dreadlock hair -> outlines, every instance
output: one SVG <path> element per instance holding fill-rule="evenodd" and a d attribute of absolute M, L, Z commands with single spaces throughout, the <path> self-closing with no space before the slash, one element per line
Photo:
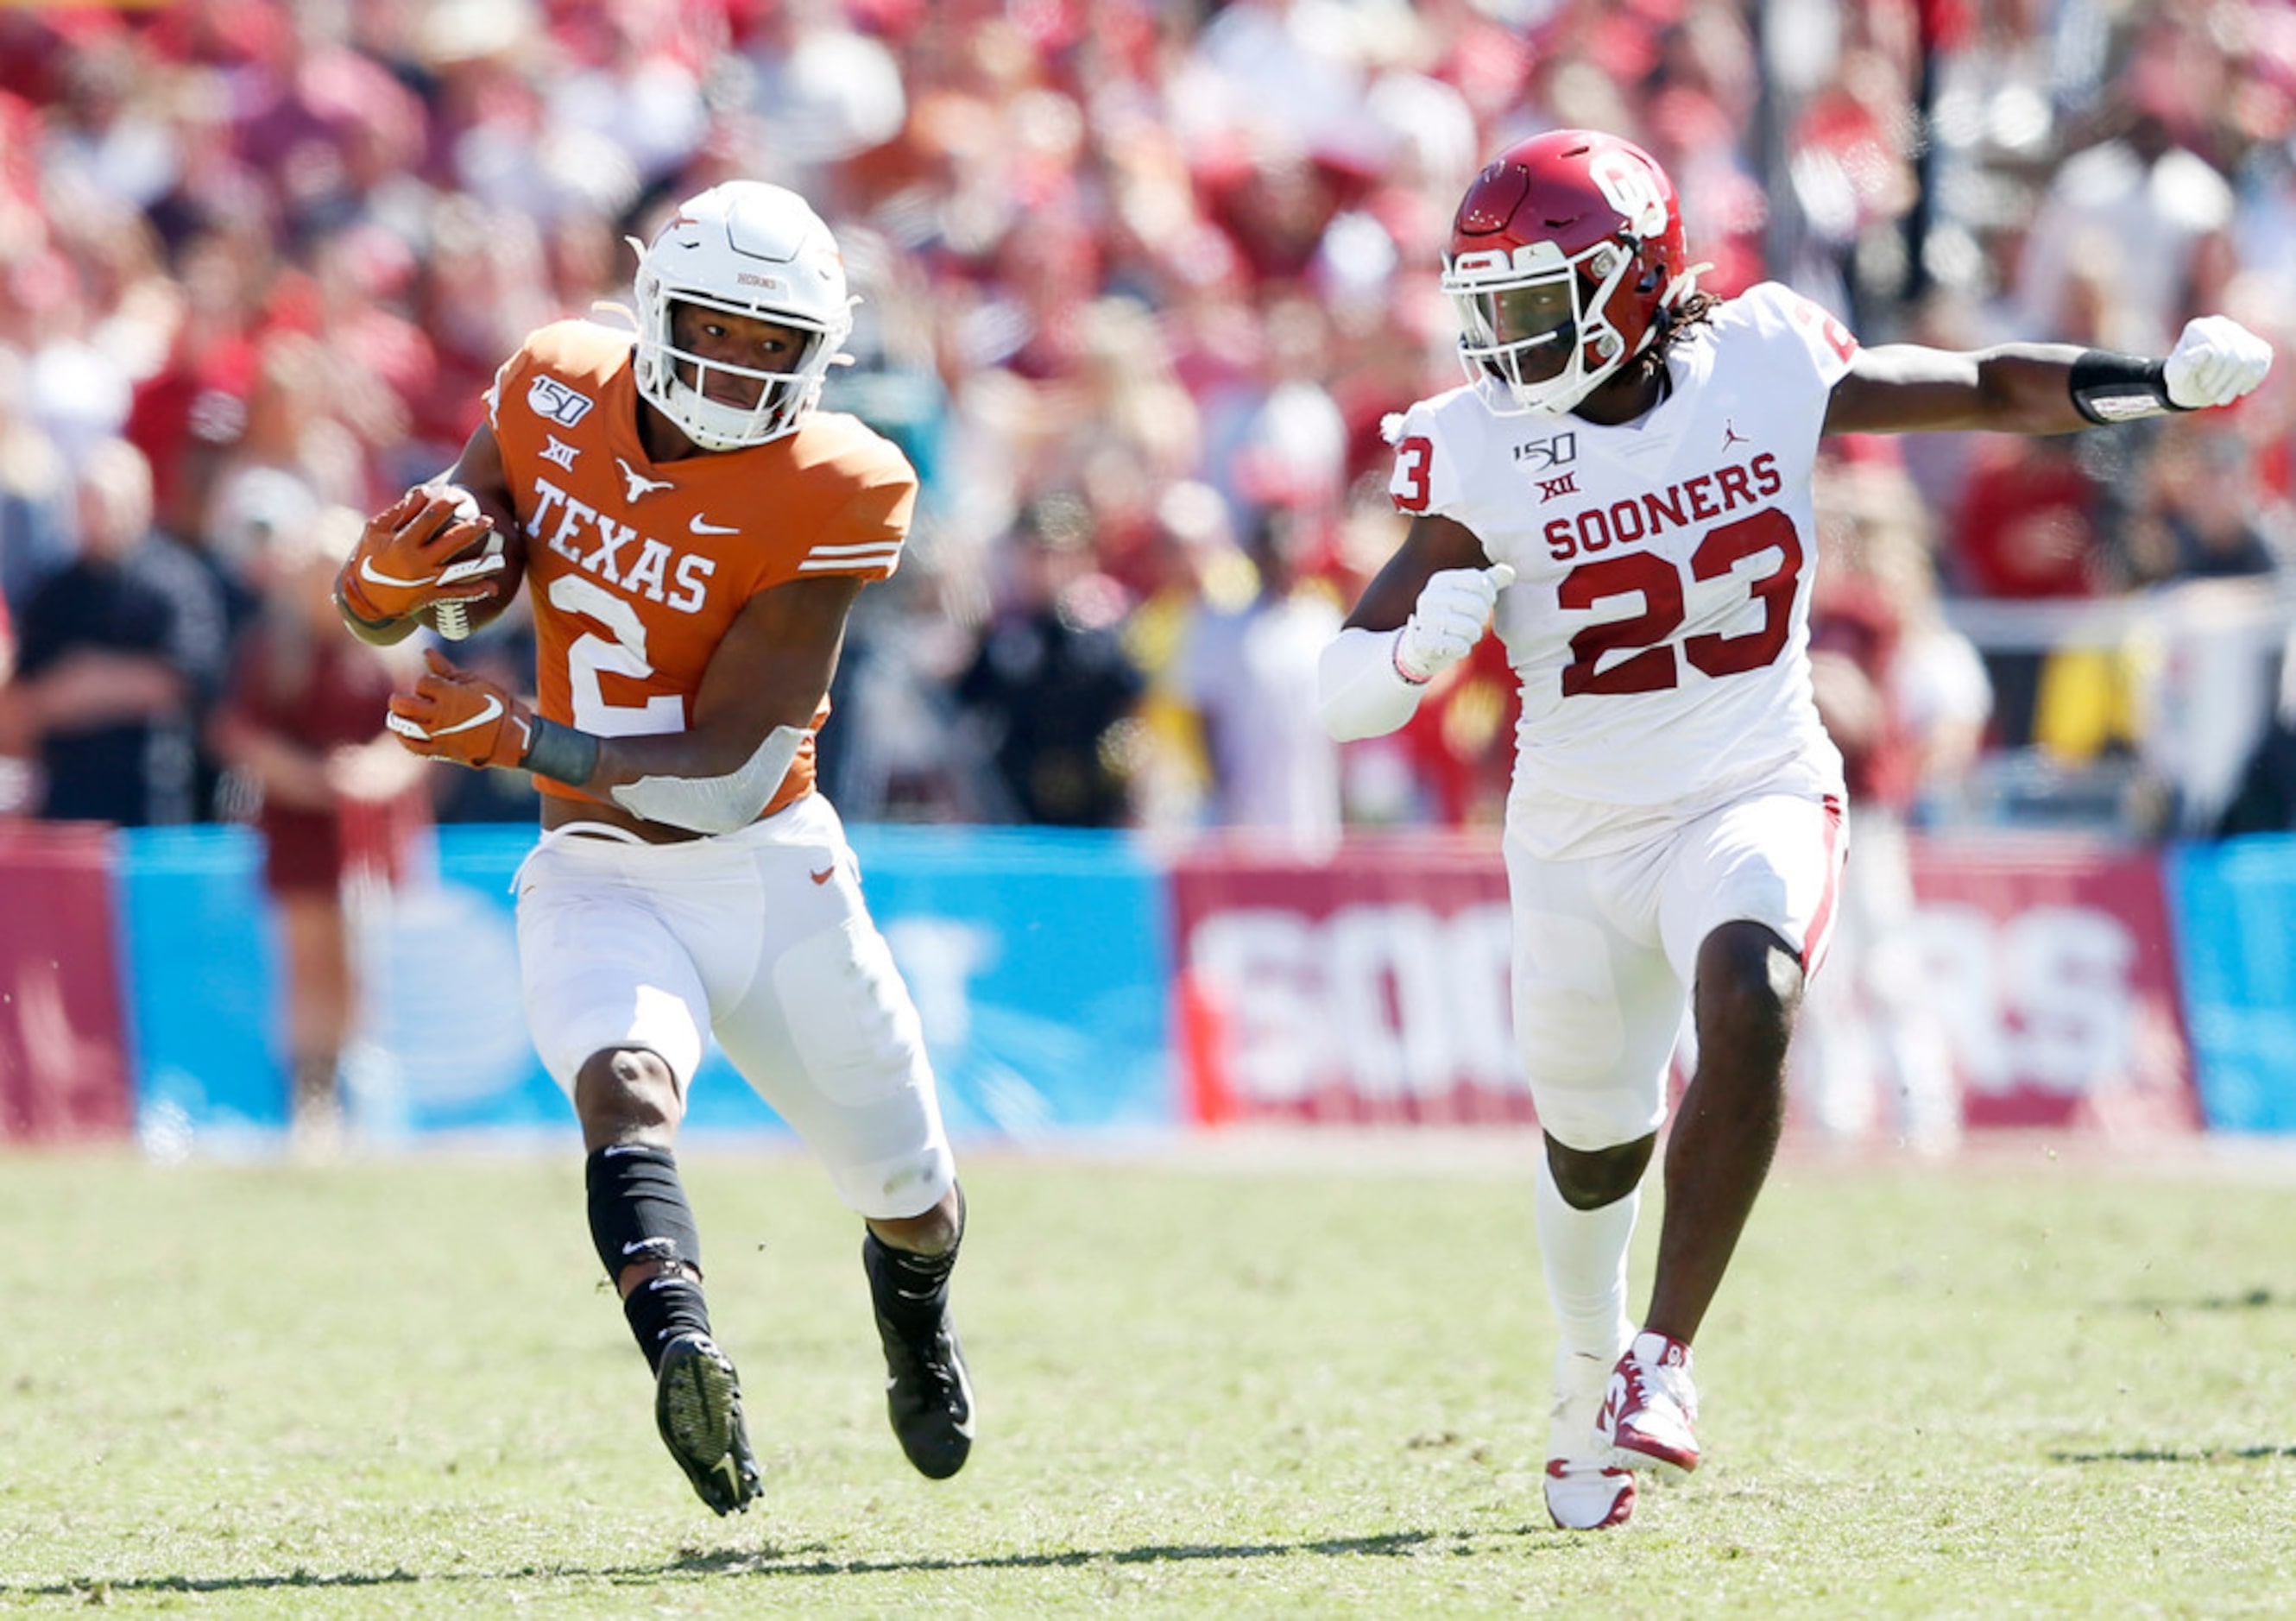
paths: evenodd
<path fill-rule="evenodd" d="M 1662 308 L 1658 315 L 1662 329 L 1645 354 L 1661 360 L 1665 353 L 1688 328 L 1709 323 L 1724 300 L 1711 292 L 1700 291 L 1692 292 L 1677 306 Z"/>
<path fill-rule="evenodd" d="M 1667 357 L 1673 345 L 1692 327 L 1709 323 L 1724 300 L 1709 291 L 1693 291 L 1677 306 L 1661 307 L 1657 314 L 1658 331 L 1652 340 L 1635 360 L 1644 378 L 1666 376 Z"/>

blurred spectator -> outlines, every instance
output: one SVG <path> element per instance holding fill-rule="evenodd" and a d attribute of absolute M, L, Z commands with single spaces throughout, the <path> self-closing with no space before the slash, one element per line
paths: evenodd
<path fill-rule="evenodd" d="M 1333 522 L 1347 480 L 1349 435 L 1344 416 L 1323 379 L 1333 346 L 1331 322 L 1316 300 L 1301 297 L 1277 299 L 1267 309 L 1262 366 L 1227 423 L 1212 424 L 1210 450 L 1225 491 L 1240 511 L 1273 504 L 1288 508 L 1310 527 Z"/>
<path fill-rule="evenodd" d="M 1916 908 L 1907 832 L 1922 804 L 1952 794 L 1975 756 L 1988 700 L 1974 650 L 1942 622 L 1920 508 L 1890 444 L 1842 440 L 1822 472 L 1815 492 L 1821 558 L 1809 628 L 1813 690 L 1821 718 L 1841 756 L 1850 799 L 1849 850 L 1827 963 L 1812 982 L 1790 1059 L 1795 1085 L 1820 1133 L 1834 1142 L 1861 1143 L 1882 1128 L 1922 1153 L 1946 1152 L 1959 1140 L 1960 1091 L 1945 1029 L 1917 968 L 1902 959 Z"/>
<path fill-rule="evenodd" d="M 2233 192 L 2224 176 L 2178 139 L 2174 121 L 2189 117 L 2167 62 L 2145 57 L 2141 43 L 2121 94 L 2121 123 L 2116 134 L 2070 157 L 2052 179 L 2026 238 L 2017 288 L 2025 329 L 2034 333 L 2136 354 L 2163 354 L 2190 317 L 2221 308 L 2232 264 Z"/>
<path fill-rule="evenodd" d="M 2291 632 L 2280 649 L 2278 689 L 2273 712 L 2211 831 L 2218 838 L 2253 833 L 2296 831 L 2296 632 Z"/>
<path fill-rule="evenodd" d="M 367 461 L 357 439 L 334 412 L 358 378 L 349 357 L 304 333 L 281 331 L 266 337 L 258 348 L 242 431 L 217 459 L 197 534 L 218 565 L 234 575 L 250 570 L 254 552 L 271 530 L 308 525 L 323 505 L 365 505 Z"/>
<path fill-rule="evenodd" d="M 21 361 L 13 352 L 0 347 L 0 597 L 21 614 L 38 582 L 68 561 L 72 553 L 70 468 L 48 435 L 20 409 L 23 386 Z"/>
<path fill-rule="evenodd" d="M 1117 827 L 1131 819 L 1129 778 L 1141 743 L 1132 725 L 1144 682 L 1126 654 L 1119 628 L 1128 605 L 1120 585 L 1095 568 L 1086 508 L 1071 496 L 1041 500 L 1023 515 L 1017 540 L 1013 594 L 990 623 L 975 659 L 957 682 L 955 693 L 985 752 L 994 760 L 1003 803 L 987 807 L 990 819 L 1079 827 Z"/>
<path fill-rule="evenodd" d="M 1210 820 L 1217 778 L 1190 667 L 1191 651 L 1209 618 L 1243 611 L 1259 587 L 1259 577 L 1234 538 L 1226 503 L 1210 485 L 1189 479 L 1168 486 L 1158 502 L 1152 535 L 1138 570 L 1144 594 L 1125 622 L 1126 651 L 1146 681 L 1139 712 L 1147 746 L 1135 781 L 1135 812 L 1143 826 L 1166 831 L 1192 830 Z"/>
<path fill-rule="evenodd" d="M 94 341 L 93 329 L 99 317 L 78 269 L 58 257 L 27 266 L 20 276 L 29 327 L 24 389 L 29 412 L 71 463 L 79 464 L 126 426 L 132 404 L 133 381 L 119 358 Z"/>
<path fill-rule="evenodd" d="M 2175 580 L 2153 589 L 2130 621 L 2120 653 L 2136 713 L 2130 732 L 2140 772 L 2128 808 L 2131 831 L 2148 837 L 2205 837 L 2218 827 L 2259 748 L 2267 746 L 2284 675 L 2278 667 L 2290 621 L 2285 598 L 2266 576 L 2222 575 Z"/>
<path fill-rule="evenodd" d="M 409 837 L 429 822 L 425 762 L 398 747 L 383 724 L 394 679 L 416 667 L 411 651 L 377 649 L 343 634 L 332 602 L 333 576 L 359 535 L 363 519 L 353 508 L 331 507 L 299 523 L 267 530 L 249 555 L 250 575 L 260 592 L 260 613 L 237 648 L 226 690 L 208 727 L 212 747 L 238 787 L 236 809 L 259 829 L 265 844 L 265 882 L 275 905 L 288 993 L 284 1032 L 293 1139 L 323 1152 L 340 1134 L 339 1063 L 358 1013 L 353 933 L 359 896 L 403 876 Z"/>
<path fill-rule="evenodd" d="M 103 821 L 128 826 L 182 823 L 204 817 L 197 743 L 200 719 L 217 692 L 227 651 L 225 620 L 214 582 L 195 558 L 152 527 L 151 470 L 135 446 L 117 438 L 94 447 L 78 478 L 76 556 L 32 590 L 25 612 L 15 679 L 5 694 L 4 732 L 38 761 L 42 787 L 37 813 L 49 818 Z"/>
<path fill-rule="evenodd" d="M 1325 852 L 1338 843 L 1341 817 L 1340 748 L 1322 723 L 1316 700 L 1317 661 L 1324 647 L 1338 631 L 1344 613 L 1328 588 L 1308 574 L 1304 564 L 1318 534 L 1294 508 L 1275 507 L 1265 510 L 1255 527 L 1247 553 L 1258 574 L 1258 594 L 1244 608 L 1198 615 L 1182 656 L 1185 684 L 1201 724 L 1214 770 L 1211 824 L 1281 837 L 1304 852 Z"/>
<path fill-rule="evenodd" d="M 2138 584 L 2195 578 L 2270 576 L 2283 566 L 2286 543 L 2269 525 L 2250 451 L 2238 437 L 2196 431 L 2190 423 L 2169 423 L 2160 450 L 2148 469 L 2130 542 L 2132 577 Z"/>
<path fill-rule="evenodd" d="M 1994 436 L 1975 451 L 1955 522 L 1948 567 L 1960 589 L 1983 598 L 2039 602 L 2087 599 L 2105 592 L 2111 578 L 2095 526 L 2098 492 L 2081 467 L 2077 439 Z M 2046 644 L 1988 649 L 1984 662 L 1996 695 L 1993 741 L 1997 747 L 2016 749 L 2034 741 L 2047 649 Z"/>
<path fill-rule="evenodd" d="M 152 462 L 160 521 L 171 534 L 188 538 L 201 535 L 219 463 L 243 435 L 257 370 L 258 339 L 266 319 L 264 307 L 275 271 L 261 222 L 246 222 L 199 230 L 176 253 L 177 307 L 166 352 L 154 370 L 138 381 L 127 432 Z"/>
<path fill-rule="evenodd" d="M 902 64 L 882 40 L 856 28 L 847 8 L 824 0 L 787 0 L 761 11 L 760 24 L 742 45 L 741 105 L 755 125 L 760 145 L 776 159 L 774 168 L 755 176 L 850 206 L 853 199 L 837 198 L 820 184 L 824 172 L 849 159 L 885 144 L 899 134 L 909 112 Z"/>

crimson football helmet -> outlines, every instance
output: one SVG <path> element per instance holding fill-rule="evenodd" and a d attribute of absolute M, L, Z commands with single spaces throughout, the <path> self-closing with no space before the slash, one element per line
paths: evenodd
<path fill-rule="evenodd" d="M 1665 329 L 1666 315 L 1693 291 L 1700 266 L 1689 266 L 1675 188 L 1654 159 L 1628 141 L 1597 132 L 1559 129 L 1516 143 L 1488 165 L 1468 188 L 1456 216 L 1441 282 L 1462 326 L 1459 356 L 1469 381 L 1495 412 L 1508 414 L 1568 412 L 1628 359 L 1646 350 Z"/>
<path fill-rule="evenodd" d="M 803 199 L 785 188 L 752 180 L 723 183 L 684 201 L 650 245 L 628 239 L 640 256 L 635 282 L 638 331 L 635 371 L 638 390 L 706 451 L 725 451 L 766 443 L 796 430 L 817 400 L 828 369 L 837 362 L 853 323 L 841 255 L 827 226 Z M 714 362 L 675 346 L 671 312 L 678 303 L 772 322 L 805 333 L 804 353 L 790 372 L 771 373 Z M 756 405 L 742 408 L 709 397 L 704 373 L 721 371 L 758 385 Z"/>

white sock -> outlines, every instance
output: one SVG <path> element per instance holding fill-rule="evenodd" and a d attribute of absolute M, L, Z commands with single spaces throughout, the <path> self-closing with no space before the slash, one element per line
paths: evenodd
<path fill-rule="evenodd" d="M 1559 1324 L 1564 1355 L 1601 1358 L 1605 1371 L 1631 1339 L 1633 1325 L 1627 1312 L 1628 1249 L 1639 1209 L 1639 1189 L 1613 1203 L 1589 1211 L 1574 1208 L 1562 1197 L 1543 1152 L 1539 1157 L 1535 1211 L 1549 1302 Z"/>

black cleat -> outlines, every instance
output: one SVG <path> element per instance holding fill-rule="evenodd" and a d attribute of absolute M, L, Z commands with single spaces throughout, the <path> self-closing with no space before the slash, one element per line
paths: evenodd
<path fill-rule="evenodd" d="M 663 1353 L 657 1377 L 656 1415 L 660 1436 L 705 1503 L 719 1515 L 745 1510 L 750 1500 L 762 1494 L 761 1471 L 746 1434 L 738 1378 L 732 1362 L 705 1336 L 689 1332 L 671 1341 Z"/>
<path fill-rule="evenodd" d="M 959 1472 L 969 1456 L 973 1433 L 972 1396 L 966 1363 L 946 1304 L 923 1334 L 905 1335 L 879 1304 L 873 1314 L 886 1361 L 888 1404 L 892 1428 L 912 1465 L 931 1479 L 945 1479 Z M 898 1289 L 893 1278 L 881 1274 L 873 1244 L 865 1257 L 873 1300 Z"/>

